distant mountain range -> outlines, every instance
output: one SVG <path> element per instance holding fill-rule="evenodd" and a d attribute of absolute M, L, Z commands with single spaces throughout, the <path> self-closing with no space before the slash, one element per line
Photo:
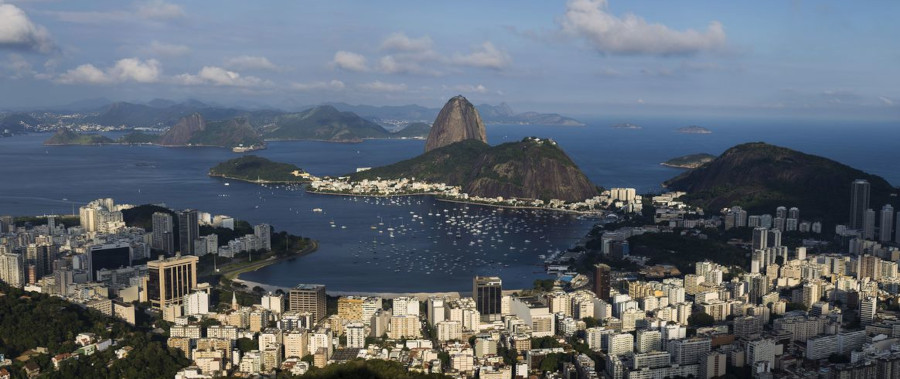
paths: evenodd
<path fill-rule="evenodd" d="M 577 120 L 553 113 L 548 114 L 533 112 L 516 113 L 505 103 L 495 106 L 486 104 L 476 105 L 483 120 L 486 124 L 550 125 L 559 126 L 585 126 L 585 124 Z M 344 103 L 328 103 L 339 110 L 353 112 L 363 117 L 378 122 L 390 123 L 390 121 L 419 121 L 430 122 L 435 119 L 440 109 L 436 108 L 428 108 L 417 105 L 393 106 L 384 106 L 380 107 L 361 105 L 352 105 Z"/>

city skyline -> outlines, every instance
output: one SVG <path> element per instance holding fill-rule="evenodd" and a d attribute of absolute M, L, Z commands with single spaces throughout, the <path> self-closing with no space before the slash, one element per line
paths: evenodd
<path fill-rule="evenodd" d="M 434 107 L 446 98 L 461 92 L 479 103 L 510 103 L 515 109 L 557 112 L 578 116 L 604 114 L 672 115 L 698 113 L 718 116 L 895 119 L 898 108 L 896 49 L 880 48 L 897 44 L 890 38 L 900 32 L 889 15 L 899 5 L 887 2 L 864 6 L 839 2 L 795 3 L 774 2 L 725 4 L 709 2 L 688 8 L 663 2 L 634 3 L 599 0 L 573 0 L 516 7 L 510 2 L 446 4 L 282 4 L 276 9 L 238 3 L 172 3 L 157 1 L 82 3 L 9 1 L 0 3 L 0 18 L 9 21 L 0 31 L 0 81 L 6 89 L 0 99 L 9 108 L 37 108 L 99 98 L 132 101 L 194 98 L 233 106 L 296 108 L 330 101 L 378 105 L 416 104 Z"/>

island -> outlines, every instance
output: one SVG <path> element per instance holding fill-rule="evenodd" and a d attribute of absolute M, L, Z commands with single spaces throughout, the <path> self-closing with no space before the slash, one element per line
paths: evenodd
<path fill-rule="evenodd" d="M 642 129 L 641 125 L 637 125 L 632 123 L 626 123 L 620 123 L 614 124 L 610 127 L 620 129 L 629 129 L 633 130 Z"/>
<path fill-rule="evenodd" d="M 115 141 L 105 136 L 97 134 L 82 134 L 75 132 L 68 128 L 61 128 L 56 131 L 56 133 L 44 142 L 44 145 L 52 146 L 75 145 L 91 145 L 110 144 L 115 142 Z"/>
<path fill-rule="evenodd" d="M 311 180 L 312 176 L 307 173 L 300 168 L 292 164 L 275 162 L 264 158 L 253 155 L 246 155 L 241 157 L 229 160 L 221 163 L 210 169 L 209 176 L 225 178 L 256 183 L 266 183 L 289 184 L 305 183 Z"/>
<path fill-rule="evenodd" d="M 687 169 L 693 169 L 701 166 L 715 159 L 715 156 L 707 153 L 699 153 L 697 154 L 691 154 L 670 159 L 659 164 L 667 167 Z"/>
<path fill-rule="evenodd" d="M 710 134 L 713 132 L 706 128 L 700 126 L 692 125 L 690 126 L 682 127 L 677 129 L 677 132 L 685 134 Z"/>

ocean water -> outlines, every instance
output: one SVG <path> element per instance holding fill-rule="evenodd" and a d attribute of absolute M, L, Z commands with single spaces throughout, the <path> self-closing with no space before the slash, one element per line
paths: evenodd
<path fill-rule="evenodd" d="M 50 135 L 38 134 L 0 139 L 0 214 L 68 214 L 90 200 L 111 196 L 121 203 L 164 203 L 173 208 L 191 207 L 216 214 L 225 214 L 254 223 L 268 222 L 276 228 L 320 240 L 320 249 L 316 253 L 241 276 L 247 280 L 286 287 L 301 283 L 321 283 L 336 291 L 404 292 L 468 290 L 473 275 L 501 275 L 507 288 L 529 287 L 534 279 L 543 277 L 540 256 L 570 247 L 590 229 L 592 221 L 555 213 L 506 210 L 436 201 L 428 197 L 370 199 L 308 194 L 296 189 L 232 182 L 206 176 L 209 167 L 238 155 L 221 148 L 166 148 L 151 146 L 41 146 L 41 142 Z M 707 121 L 646 119 L 619 120 L 595 119 L 586 127 L 488 125 L 488 140 L 493 144 L 518 140 L 526 136 L 553 137 L 594 183 L 607 187 L 635 187 L 641 192 L 661 192 L 660 182 L 681 172 L 658 164 L 675 156 L 702 152 L 717 154 L 738 143 L 762 141 L 821 155 L 883 177 L 896 186 L 900 181 L 896 164 L 900 159 L 900 127 L 893 123 L 868 124 L 805 122 L 769 122 L 742 120 L 711 120 Z M 424 148 L 423 140 L 380 140 L 351 144 L 302 141 L 269 143 L 269 149 L 252 153 L 297 165 L 317 175 L 341 175 L 361 167 L 378 166 L 417 156 Z M 712 135 L 678 134 L 675 129 L 692 123 L 713 130 Z M 644 126 L 639 130 L 614 129 L 608 126 L 625 121 Z"/>

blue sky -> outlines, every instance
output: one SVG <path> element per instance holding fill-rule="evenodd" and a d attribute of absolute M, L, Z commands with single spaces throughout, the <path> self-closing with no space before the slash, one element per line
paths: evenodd
<path fill-rule="evenodd" d="M 407 1 L 249 2 L 227 1 L 22 1 L 0 0 L 0 109 L 57 105 L 90 98 L 135 101 L 193 98 L 221 104 L 289 108 L 332 101 L 378 105 L 417 104 L 436 107 L 455 94 L 463 94 L 476 103 L 509 103 L 514 109 L 558 112 L 574 115 L 644 115 L 659 116 L 697 114 L 721 116 L 900 120 L 900 27 L 895 19 L 900 12 L 900 1 L 795 1 L 693 2 L 592 0 L 548 1 Z"/>

